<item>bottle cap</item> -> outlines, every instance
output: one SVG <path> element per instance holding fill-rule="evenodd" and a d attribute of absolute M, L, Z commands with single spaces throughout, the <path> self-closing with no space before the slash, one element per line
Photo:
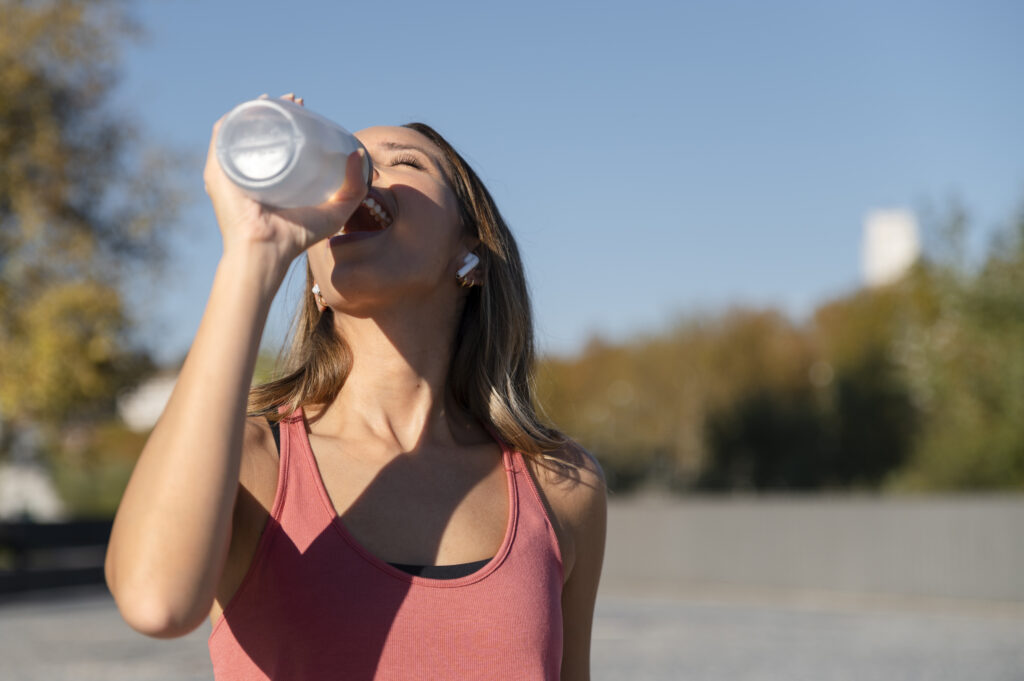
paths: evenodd
<path fill-rule="evenodd" d="M 222 123 L 216 144 L 218 157 L 222 167 L 232 180 L 242 186 L 258 186 L 266 184 L 287 170 L 295 161 L 303 139 L 302 134 L 287 111 L 272 100 L 256 100 L 243 103 L 231 111 Z"/>

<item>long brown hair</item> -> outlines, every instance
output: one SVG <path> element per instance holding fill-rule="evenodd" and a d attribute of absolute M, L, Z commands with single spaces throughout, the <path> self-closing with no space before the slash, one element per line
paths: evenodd
<path fill-rule="evenodd" d="M 524 454 L 539 456 L 562 449 L 567 443 L 566 437 L 545 422 L 535 401 L 533 378 L 535 355 L 531 306 L 522 263 L 513 236 L 486 187 L 461 155 L 436 131 L 421 122 L 404 125 L 426 137 L 443 152 L 447 181 L 457 197 L 462 226 L 481 241 L 477 252 L 484 283 L 469 290 L 454 340 L 447 387 L 457 404 L 482 423 L 493 427 L 504 441 Z M 333 311 L 328 307 L 321 314 L 312 295 L 304 295 L 297 314 L 291 346 L 278 360 L 282 376 L 249 390 L 248 415 L 265 415 L 276 421 L 279 405 L 286 405 L 288 414 L 300 406 L 330 403 L 342 388 L 351 368 L 352 352 L 333 324 Z M 307 259 L 306 292 L 314 282 Z"/>

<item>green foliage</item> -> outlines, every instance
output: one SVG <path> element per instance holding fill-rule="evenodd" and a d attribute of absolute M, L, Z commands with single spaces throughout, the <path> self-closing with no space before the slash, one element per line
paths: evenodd
<path fill-rule="evenodd" d="M 891 490 L 1024 489 L 1024 215 L 1011 232 L 1001 235 L 978 271 L 966 269 L 961 256 L 934 265 L 933 282 L 936 304 L 929 314 L 917 317 L 898 347 L 905 374 L 925 426 L 908 465 L 888 480 Z"/>
<path fill-rule="evenodd" d="M 178 199 L 165 165 L 150 163 L 131 125 L 106 105 L 116 80 L 119 41 L 136 33 L 123 4 L 115 0 L 0 0 L 0 201 L 0 426 L 0 458 L 7 453 L 17 432 L 32 429 L 53 437 L 67 422 L 100 419 L 112 413 L 116 393 L 153 369 L 146 353 L 132 347 L 128 339 L 132 320 L 119 291 L 126 277 L 157 271 L 165 256 L 163 225 L 172 218 Z"/>
<path fill-rule="evenodd" d="M 891 490 L 1024 489 L 1024 215 L 1013 232 L 1002 234 L 980 268 L 970 269 L 963 245 L 968 224 L 965 213 L 954 205 L 945 219 L 943 249 L 935 260 L 918 263 L 904 279 L 887 287 L 862 290 L 820 306 L 808 324 L 798 327 L 771 310 L 734 310 L 712 317 L 686 320 L 667 332 L 617 345 L 595 341 L 577 358 L 544 360 L 539 379 L 539 398 L 553 420 L 601 459 L 613 490 L 651 483 L 678 489 L 735 490 L 887 489 Z"/>
<path fill-rule="evenodd" d="M 252 384 L 253 385 L 261 384 L 273 379 L 278 360 L 276 356 L 272 353 L 261 351 L 257 356 Z"/>
<path fill-rule="evenodd" d="M 116 420 L 102 423 L 66 429 L 59 440 L 52 440 L 47 447 L 45 454 L 52 471 L 58 493 L 72 516 L 112 516 L 115 512 L 137 459 L 148 437 L 148 433 L 135 433 Z"/>
<path fill-rule="evenodd" d="M 745 396 L 762 389 L 781 390 L 805 384 L 812 359 L 807 341 L 788 321 L 774 311 L 733 310 L 719 317 L 688 320 L 666 334 L 617 347 L 595 341 L 577 360 L 545 360 L 538 378 L 539 399 L 552 419 L 602 460 L 612 488 L 625 489 L 644 480 L 675 488 L 694 485 L 711 456 L 705 432 L 709 414 L 730 408 Z"/>
<path fill-rule="evenodd" d="M 778 393 L 760 391 L 745 396 L 729 408 L 709 417 L 706 430 L 711 455 L 696 486 L 706 490 L 765 489 L 812 489 L 821 487 L 830 472 L 827 460 L 825 423 L 816 410 L 807 391 Z"/>
<path fill-rule="evenodd" d="M 62 498 L 74 514 L 113 514 L 145 438 L 115 424 L 116 395 L 154 370 L 149 355 L 131 344 L 132 313 L 121 294 L 125 283 L 158 274 L 166 254 L 164 227 L 173 217 L 180 198 L 172 171 L 180 161 L 164 150 L 146 151 L 125 116 L 107 106 L 116 80 L 120 42 L 137 34 L 124 4 L 118 0 L 0 0 L 0 459 L 9 455 L 18 440 L 42 442 L 42 451 L 33 452 L 49 465 Z"/>
<path fill-rule="evenodd" d="M 54 283 L 22 304 L 2 344 L 4 380 L 0 385 L 0 410 L 7 415 L 23 414 L 37 421 L 60 422 L 74 414 L 111 412 L 116 392 L 130 385 L 152 367 L 147 358 L 122 348 L 122 338 L 129 328 L 117 291 L 98 281 Z"/>

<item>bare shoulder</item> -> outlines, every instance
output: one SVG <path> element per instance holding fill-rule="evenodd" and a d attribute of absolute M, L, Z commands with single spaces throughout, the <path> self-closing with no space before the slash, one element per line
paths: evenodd
<path fill-rule="evenodd" d="M 243 450 L 250 450 L 252 449 L 261 450 L 265 453 L 269 450 L 274 450 L 275 446 L 274 437 L 268 419 L 264 416 L 247 416 L 245 424 L 243 446 Z"/>
<path fill-rule="evenodd" d="M 246 419 L 243 442 L 239 484 L 269 508 L 273 500 L 278 475 L 279 453 L 271 428 L 266 418 L 261 416 L 253 416 Z"/>
<path fill-rule="evenodd" d="M 603 540 L 605 530 L 607 501 L 607 487 L 604 472 L 596 458 L 576 442 L 570 441 L 561 449 L 541 457 L 528 457 L 528 465 L 535 479 L 558 536 L 567 575 L 571 572 L 582 547 Z"/>
<path fill-rule="evenodd" d="M 596 458 L 576 442 L 570 440 L 561 450 L 533 459 L 534 468 L 538 481 L 549 495 L 552 505 L 557 504 L 565 511 L 570 511 L 572 515 L 585 514 L 588 509 L 604 500 L 607 492 L 604 472 Z"/>
<path fill-rule="evenodd" d="M 233 520 L 232 559 L 237 560 L 247 567 L 258 540 L 264 529 L 275 499 L 279 474 L 279 455 L 274 437 L 267 420 L 262 417 L 248 417 L 245 426 L 237 496 L 235 502 Z"/>
<path fill-rule="evenodd" d="M 564 581 L 561 599 L 563 626 L 563 655 L 559 679 L 581 681 L 590 679 L 590 654 L 594 610 L 603 562 L 607 522 L 607 487 L 604 473 L 596 458 L 577 443 L 570 441 L 561 450 L 538 460 L 538 477 L 562 526 L 569 552 L 563 551 Z"/>

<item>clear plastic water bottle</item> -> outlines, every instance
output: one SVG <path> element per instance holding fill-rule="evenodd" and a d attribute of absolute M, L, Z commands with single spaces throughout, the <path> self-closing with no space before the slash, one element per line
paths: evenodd
<path fill-rule="evenodd" d="M 288 100 L 262 98 L 241 103 L 225 117 L 218 131 L 216 149 L 218 160 L 226 175 L 250 197 L 265 204 L 282 208 L 316 205 L 328 199 L 343 184 L 348 156 L 363 145 L 350 133 L 339 125 Z M 368 186 L 373 172 L 368 152 L 364 157 L 363 174 Z"/>

